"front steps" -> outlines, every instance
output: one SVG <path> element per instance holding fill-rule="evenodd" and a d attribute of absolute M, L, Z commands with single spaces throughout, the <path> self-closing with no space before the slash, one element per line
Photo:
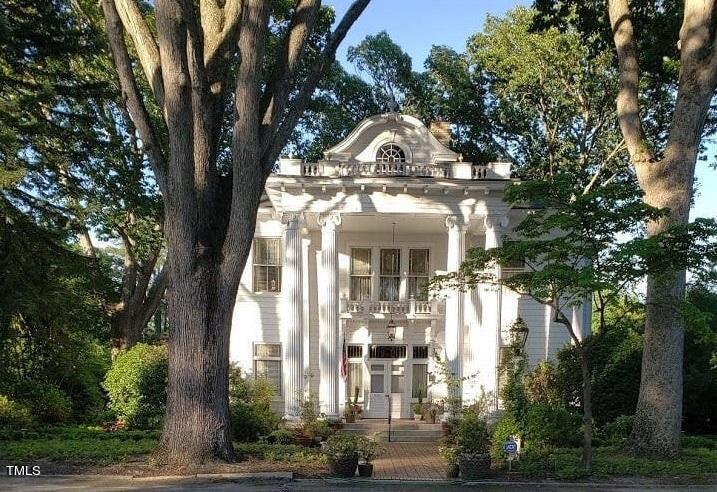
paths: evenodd
<path fill-rule="evenodd" d="M 437 442 L 442 435 L 442 428 L 441 424 L 432 424 L 408 420 L 393 420 L 391 426 L 391 442 Z M 362 435 L 375 438 L 380 441 L 388 441 L 388 421 L 384 419 L 363 419 L 355 423 L 345 423 L 342 428 L 341 432 Z"/>

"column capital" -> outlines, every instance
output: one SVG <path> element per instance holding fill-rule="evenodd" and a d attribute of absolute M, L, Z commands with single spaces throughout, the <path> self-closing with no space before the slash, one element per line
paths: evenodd
<path fill-rule="evenodd" d="M 445 219 L 445 226 L 450 230 L 454 228 L 460 231 L 465 231 L 467 225 L 465 221 L 462 217 L 455 215 L 448 215 Z"/>
<path fill-rule="evenodd" d="M 486 230 L 505 229 L 509 224 L 509 219 L 507 215 L 486 215 L 484 218 L 484 225 Z"/>
<path fill-rule="evenodd" d="M 284 225 L 286 229 L 299 229 L 302 225 L 304 221 L 303 213 L 297 212 L 284 212 L 280 214 L 280 222 Z"/>
<path fill-rule="evenodd" d="M 321 214 L 317 217 L 317 221 L 320 227 L 325 228 L 337 229 L 342 223 L 342 216 L 337 213 L 332 213 L 328 214 Z"/>

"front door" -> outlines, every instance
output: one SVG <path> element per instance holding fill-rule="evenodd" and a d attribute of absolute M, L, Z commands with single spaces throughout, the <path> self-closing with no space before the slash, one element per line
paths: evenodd
<path fill-rule="evenodd" d="M 404 417 L 405 370 L 403 361 L 390 360 L 392 361 L 369 361 L 369 371 L 370 375 L 368 404 L 364 418 L 388 418 L 390 408 L 391 417 L 396 419 Z"/>

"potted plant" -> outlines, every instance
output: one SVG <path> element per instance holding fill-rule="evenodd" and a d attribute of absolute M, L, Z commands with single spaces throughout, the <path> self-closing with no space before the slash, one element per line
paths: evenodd
<path fill-rule="evenodd" d="M 354 398 L 353 402 L 347 401 L 345 406 L 344 413 L 344 418 L 346 423 L 354 423 L 360 416 L 362 412 L 361 406 L 358 403 L 359 391 L 360 391 L 358 386 L 354 388 Z"/>
<path fill-rule="evenodd" d="M 345 478 L 349 478 L 355 475 L 358 464 L 360 447 L 362 438 L 352 434 L 335 434 L 327 439 L 326 443 L 322 448 L 328 459 L 329 469 L 330 475 Z"/>
<path fill-rule="evenodd" d="M 375 440 L 363 437 L 361 439 L 359 447 L 359 456 L 362 461 L 358 465 L 358 472 L 360 477 L 371 477 L 373 474 L 373 461 L 380 453 L 380 449 L 377 442 Z"/>
<path fill-rule="evenodd" d="M 423 395 L 420 387 L 417 394 L 417 402 L 412 405 L 414 420 L 418 421 L 422 420 L 423 416 Z"/>
<path fill-rule="evenodd" d="M 427 419 L 431 424 L 435 424 L 436 422 L 437 417 L 439 409 L 439 405 L 432 403 L 431 402 L 428 406 L 426 413 L 427 413 Z"/>
<path fill-rule="evenodd" d="M 458 458 L 460 474 L 464 479 L 471 480 L 485 478 L 490 474 L 491 460 L 489 452 L 490 450 L 490 441 L 486 422 L 476 412 L 466 411 L 457 422 L 455 432 L 456 442 L 458 446 Z"/>
<path fill-rule="evenodd" d="M 439 446 L 439 454 L 444 460 L 446 465 L 445 474 L 446 478 L 458 478 L 459 472 L 458 449 L 455 442 L 452 439 L 443 437 Z"/>

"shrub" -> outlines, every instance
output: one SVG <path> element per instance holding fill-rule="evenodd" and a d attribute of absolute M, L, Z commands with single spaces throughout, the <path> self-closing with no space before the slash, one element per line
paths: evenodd
<path fill-rule="evenodd" d="M 490 450 L 490 441 L 486 422 L 475 412 L 469 411 L 465 411 L 461 417 L 457 422 L 455 432 L 456 441 L 461 452 L 476 454 L 488 453 Z"/>
<path fill-rule="evenodd" d="M 632 430 L 635 418 L 633 415 L 623 415 L 618 417 L 613 421 L 604 426 L 603 431 L 604 438 L 611 444 L 619 444 L 627 440 Z"/>
<path fill-rule="evenodd" d="M 317 420 L 312 422 L 304 427 L 303 431 L 305 435 L 313 440 L 325 441 L 329 437 L 333 434 L 333 431 L 327 422 L 322 420 Z"/>
<path fill-rule="evenodd" d="M 9 399 L 3 395 L 0 395 L 0 427 L 11 429 L 20 428 L 28 426 L 32 423 L 32 420 L 30 412 L 25 406 Z"/>
<path fill-rule="evenodd" d="M 118 418 L 125 421 L 129 427 L 138 428 L 155 428 L 161 425 L 166 405 L 166 394 L 168 363 L 167 348 L 164 346 L 139 343 L 116 358 L 102 385 L 108 393 L 109 399 L 109 408 L 117 413 Z"/>
<path fill-rule="evenodd" d="M 502 459 L 506 456 L 503 450 L 503 445 L 511 436 L 520 436 L 520 431 L 518 423 L 512 413 L 507 410 L 496 423 L 493 429 L 491 451 L 491 457 L 496 460 Z"/>
<path fill-rule="evenodd" d="M 269 434 L 268 439 L 270 443 L 281 444 L 292 444 L 294 441 L 294 434 L 288 429 L 282 428 L 275 430 Z"/>
<path fill-rule="evenodd" d="M 280 416 L 271 408 L 274 392 L 271 382 L 263 378 L 254 379 L 243 376 L 240 369 L 235 366 L 230 369 L 230 389 L 229 393 L 230 403 L 230 416 L 233 439 L 246 442 L 256 441 L 262 436 L 268 436 L 276 430 L 281 420 Z"/>
<path fill-rule="evenodd" d="M 543 447 L 548 446 L 579 446 L 581 442 L 580 434 L 581 422 L 581 417 L 560 406 L 537 404 L 530 404 L 527 411 L 525 426 L 526 438 L 531 446 Z"/>
<path fill-rule="evenodd" d="M 534 370 L 526 375 L 524 381 L 525 392 L 529 403 L 537 403 L 549 405 L 558 405 L 561 399 L 557 384 L 554 365 L 549 361 L 542 361 L 536 366 Z"/>
<path fill-rule="evenodd" d="M 323 450 L 324 450 L 325 454 L 331 457 L 341 457 L 353 455 L 358 455 L 363 443 L 366 438 L 352 434 L 335 434 L 329 437 Z"/>
<path fill-rule="evenodd" d="M 29 408 L 33 418 L 38 422 L 51 424 L 67 422 L 72 417 L 72 400 L 61 390 L 56 385 L 28 381 L 21 386 L 18 390 L 18 399 Z"/>

